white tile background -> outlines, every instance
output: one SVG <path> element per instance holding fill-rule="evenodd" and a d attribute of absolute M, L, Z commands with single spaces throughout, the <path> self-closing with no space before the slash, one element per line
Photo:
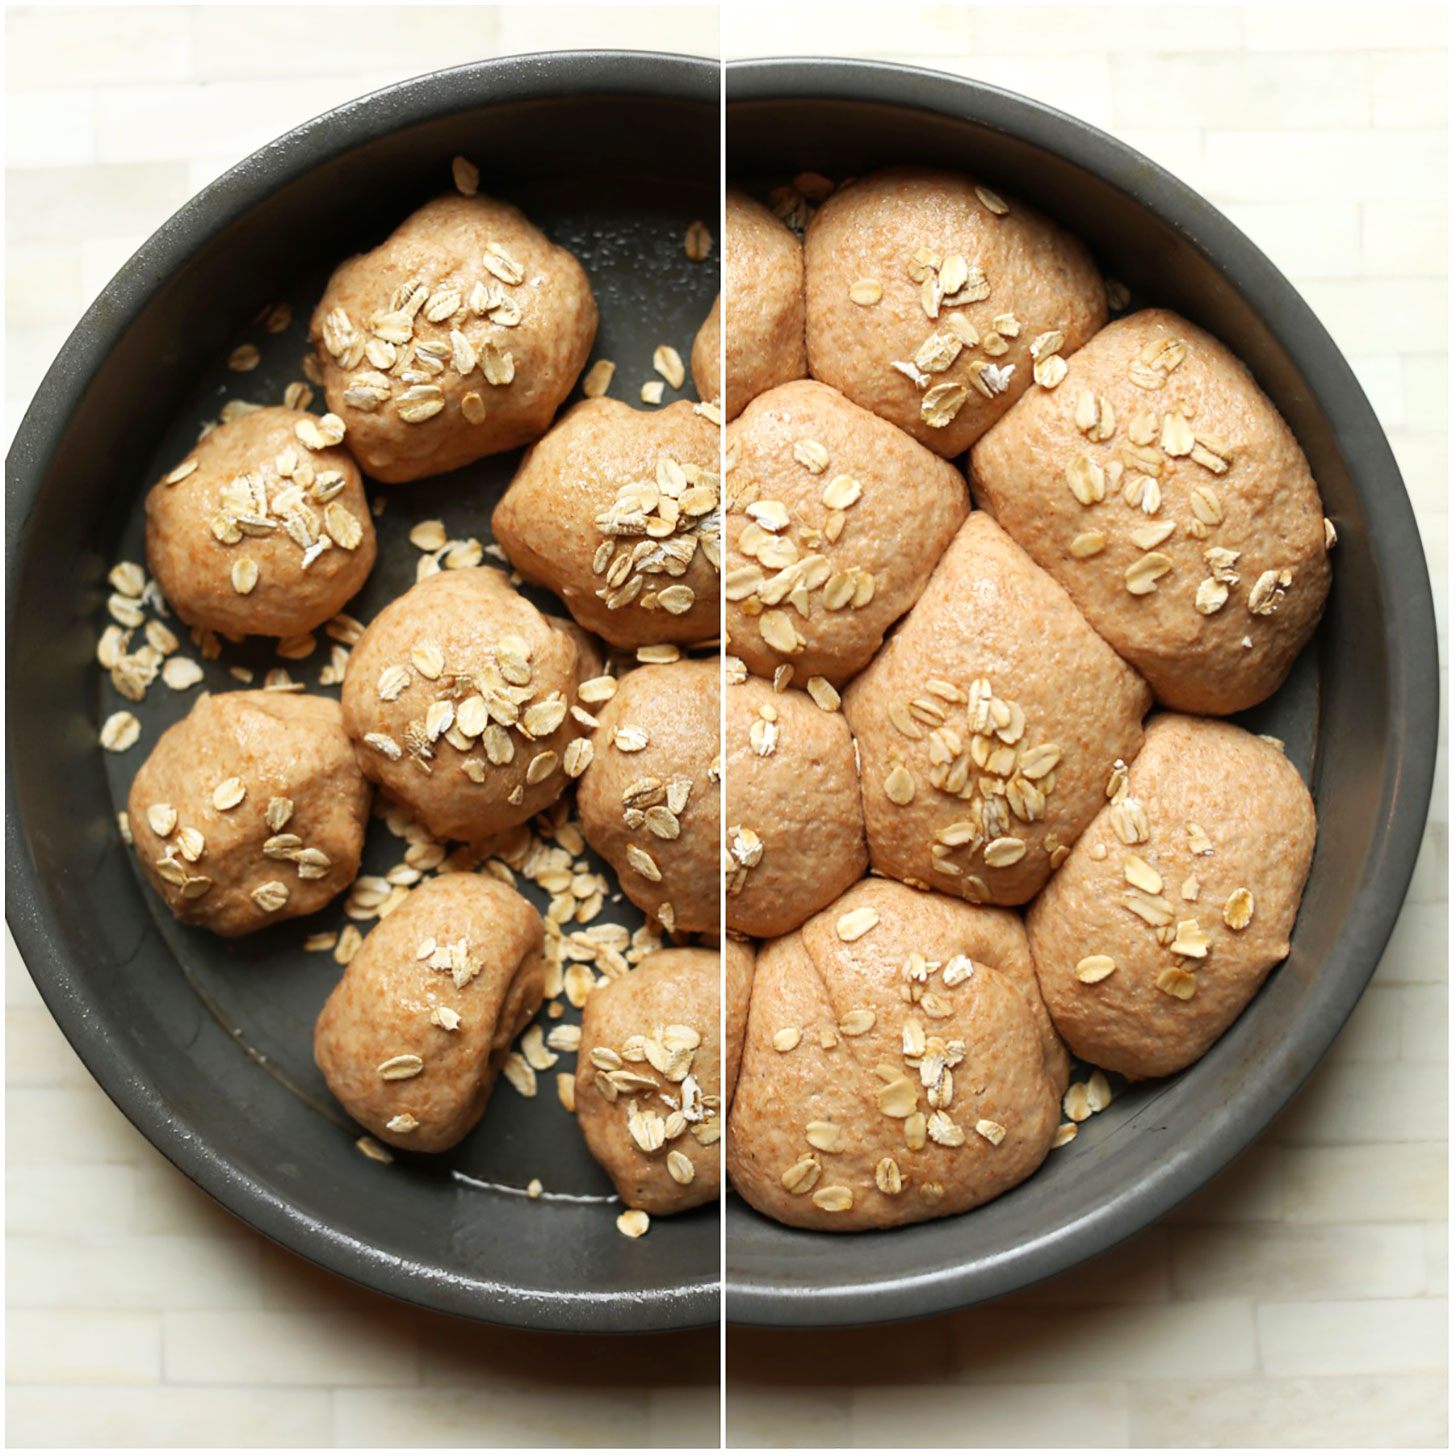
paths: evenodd
<path fill-rule="evenodd" d="M 731 1431 L 736 1444 L 993 1445 L 1442 1445 L 1446 1438 L 1447 769 L 1442 747 L 1435 806 L 1410 898 L 1375 982 L 1317 1078 L 1254 1151 L 1204 1194 L 1106 1259 L 996 1306 L 886 1334 L 734 1340 Z M 343 1285 L 266 1245 L 195 1191 L 113 1109 L 68 1050 L 7 943 L 7 1433 L 10 1445 L 687 1444 L 711 1435 L 715 1357 L 710 1341 L 536 1341 L 424 1316 Z M 1434 7 L 1322 7 L 1319 16 L 1277 7 L 729 7 L 724 20 L 728 55 L 834 53 L 903 59 L 989 79 L 1072 110 L 1154 156 L 1225 209 L 1293 278 L 1352 359 L 1399 456 L 1426 541 L 1441 620 L 1443 702 L 1447 656 L 1445 17 Z M 480 56 L 564 45 L 610 44 L 714 53 L 717 18 L 711 8 L 366 7 L 342 26 L 318 7 L 34 7 L 7 11 L 6 439 L 52 356 L 119 263 L 187 197 L 248 151 L 310 115 L 386 81 Z"/>
<path fill-rule="evenodd" d="M 1434 806 L 1411 896 L 1375 981 L 1313 1083 L 1243 1162 L 1175 1214 L 1096 1263 L 995 1305 L 889 1332 L 729 1335 L 729 1444 L 913 1446 L 1445 1445 L 1447 1434 L 1447 773 L 1443 746 Z M 1387 430 L 1417 511 L 1436 588 L 1446 689 L 1447 462 L 1446 20 L 1443 7 L 912 6 L 728 5 L 724 13 L 725 56 L 830 54 L 903 61 L 976 77 L 1044 100 L 1106 129 L 1158 160 L 1228 213 L 1292 279 L 1347 353 Z"/>
<path fill-rule="evenodd" d="M 267 1244 L 197 1191 L 133 1130 L 90 1079 L 46 1013 L 7 935 L 7 1432 L 9 1446 L 672 1446 L 718 1444 L 718 1333 L 622 1340 L 529 1336 L 427 1315 L 344 1284 Z M 109 8 L 13 7 L 6 14 L 6 407 L 8 439 L 56 350 L 116 269 L 187 197 L 250 151 L 312 115 L 389 81 L 492 54 L 604 45 L 717 55 L 717 12 L 711 8 L 164 6 Z"/>

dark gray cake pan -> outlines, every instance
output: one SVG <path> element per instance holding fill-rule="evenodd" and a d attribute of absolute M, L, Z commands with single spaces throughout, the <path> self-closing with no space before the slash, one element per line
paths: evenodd
<path fill-rule="evenodd" d="M 624 379 L 647 379 L 657 343 L 687 349 L 717 290 L 717 266 L 687 261 L 682 240 L 690 221 L 719 217 L 719 68 L 712 62 L 665 55 L 562 53 L 473 64 L 392 86 L 311 121 L 248 158 L 183 207 L 113 279 L 62 349 L 25 418 L 7 462 L 7 917 L 41 995 L 96 1079 L 136 1126 L 187 1175 L 253 1227 L 310 1260 L 375 1289 L 440 1311 L 542 1330 L 655 1331 L 713 1323 L 719 1314 L 719 1218 L 716 1206 L 661 1221 L 634 1243 L 616 1232 L 611 1188 L 555 1097 L 552 1073 L 531 1102 L 501 1083 L 478 1130 L 448 1155 L 369 1162 L 311 1062 L 312 1023 L 341 969 L 327 956 L 301 953 L 305 933 L 343 924 L 340 907 L 230 943 L 176 925 L 139 879 L 114 822 L 136 768 L 160 730 L 195 698 L 155 685 L 137 710 L 144 738 L 124 756 L 98 750 L 97 725 L 122 703 L 93 658 L 115 559 L 142 560 L 141 501 L 149 485 L 184 454 L 227 395 L 274 403 L 300 371 L 309 314 L 334 263 L 380 240 L 417 205 L 450 187 L 450 158 L 461 152 L 479 164 L 483 190 L 508 197 L 584 260 L 603 316 L 595 353 L 620 361 Z M 365 620 L 414 579 L 410 524 L 441 516 L 454 536 L 488 538 L 489 513 L 520 457 L 512 452 L 440 478 L 386 489 L 378 566 L 352 611 Z M 266 645 L 253 641 L 206 665 L 208 688 L 235 688 L 225 664 L 271 665 Z M 376 873 L 398 860 L 401 846 L 373 823 L 365 865 Z M 225 369 L 228 350 L 245 339 L 262 347 L 262 364 L 243 376 Z M 256 320 L 279 300 L 293 305 L 292 328 L 272 336 Z M 325 645 L 296 675 L 314 682 Z M 532 1176 L 546 1187 L 540 1200 L 523 1193 Z"/>
<path fill-rule="evenodd" d="M 1082 121 L 991 86 L 918 69 L 860 62 L 786 59 L 730 64 L 726 75 L 728 176 L 760 191 L 808 169 L 838 180 L 889 164 L 915 162 L 959 168 L 1039 207 L 1087 241 L 1106 273 L 1129 287 L 1135 304 L 1165 304 L 1212 332 L 1243 359 L 1299 437 L 1339 533 L 1332 596 L 1317 636 L 1278 695 L 1240 720 L 1284 739 L 1318 803 L 1319 839 L 1289 958 L 1223 1039 L 1185 1074 L 1126 1091 L 1018 1189 L 972 1213 L 892 1231 L 839 1236 L 784 1228 L 727 1199 L 727 1319 L 767 1325 L 841 1325 L 924 1316 L 1000 1295 L 1086 1260 L 1154 1221 L 1215 1174 L 1255 1139 L 1316 1067 L 1366 987 L 1397 918 L 1415 862 L 1429 801 L 1437 742 L 1438 694 L 1436 627 L 1427 570 L 1410 503 L 1385 437 L 1347 362 L 1298 293 L 1260 251 L 1209 203 L 1151 161 Z"/>

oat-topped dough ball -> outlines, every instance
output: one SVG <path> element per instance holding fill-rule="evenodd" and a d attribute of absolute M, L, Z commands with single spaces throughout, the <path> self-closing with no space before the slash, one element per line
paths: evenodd
<path fill-rule="evenodd" d="M 1133 759 L 1142 743 L 1141 720 L 1151 702 L 1145 683 L 1090 629 L 1065 592 L 983 512 L 974 512 L 962 527 L 905 622 L 845 694 L 844 709 L 860 753 L 862 795 L 871 865 L 886 875 L 978 902 L 1018 905 L 1036 895 L 1103 802 L 1114 765 Z"/>
<path fill-rule="evenodd" d="M 344 722 L 366 774 L 414 812 L 436 838 L 477 842 L 522 822 L 555 801 L 590 756 L 590 730 L 579 720 L 581 684 L 596 679 L 600 668 L 576 629 L 552 621 L 512 588 L 502 571 L 482 567 L 444 572 L 428 577 L 391 603 L 371 622 L 351 654 L 342 694 Z"/>
<path fill-rule="evenodd" d="M 1285 958 L 1317 835 L 1314 806 L 1299 773 L 1274 745 L 1228 722 L 1167 714 L 1150 720 L 1145 745 L 1049 887 L 1030 909 L 1026 923 L 1037 972 L 1051 1016 L 1076 1055 L 1134 1079 L 1168 1075 L 1196 1062 L 1229 1027 L 1276 964 Z"/>
<path fill-rule="evenodd" d="M 727 824 L 723 851 L 728 930 L 751 937 L 777 936 L 797 927 L 861 877 L 868 865 L 853 738 L 833 693 L 816 684 L 822 707 L 805 692 L 792 688 L 778 693 L 763 679 L 745 676 L 727 686 L 726 735 Z"/>
<path fill-rule="evenodd" d="M 1083 243 L 1025 203 L 998 195 L 959 173 L 901 166 L 872 174 L 841 187 L 818 209 L 805 239 L 808 356 L 811 373 L 948 458 L 962 453 L 1036 381 L 1051 383 L 1065 368 L 1061 356 L 1081 347 L 1107 319 L 1106 293 L 1101 277 Z"/>
<path fill-rule="evenodd" d="M 1160 702 L 1188 711 L 1223 715 L 1249 707 L 1275 692 L 1318 623 L 1330 582 L 1322 504 L 1305 458 L 1288 427 L 1239 360 L 1212 336 L 1167 310 L 1147 310 L 1113 322 L 1068 360 L 1067 376 L 1055 389 L 1030 391 L 976 446 L 971 462 L 978 496 L 1011 535 L 1064 586 L 1098 632 L 1144 675 Z"/>
<path fill-rule="evenodd" d="M 697 394 L 704 402 L 720 400 L 722 391 L 721 356 L 721 293 L 715 300 L 709 313 L 695 338 L 691 353 L 691 370 Z"/>
<path fill-rule="evenodd" d="M 723 392 L 725 419 L 735 418 L 753 398 L 777 385 L 804 377 L 808 371 L 805 348 L 804 257 L 800 240 L 763 205 L 731 187 L 725 195 L 722 312 L 725 331 Z"/>
<path fill-rule="evenodd" d="M 728 1126 L 727 1167 L 735 1187 L 759 1212 L 794 1226 L 843 1231 L 899 1226 L 975 1208 L 1027 1178 L 1042 1163 L 1057 1128 L 1069 1063 L 1040 1002 L 1020 919 L 1013 912 L 970 906 L 880 879 L 865 880 L 797 931 L 759 948 L 742 1063 Z"/>
<path fill-rule="evenodd" d="M 542 918 L 524 897 L 487 875 L 447 874 L 425 881 L 368 934 L 327 1001 L 315 1025 L 314 1056 L 330 1088 L 351 1116 L 382 1141 L 420 1152 L 436 1152 L 457 1144 L 479 1121 L 510 1047 L 542 1003 L 545 974 Z"/>
<path fill-rule="evenodd" d="M 618 646 L 701 642 L 719 635 L 719 430 L 684 400 L 655 411 L 639 410 L 618 401 L 598 397 L 575 406 L 526 456 L 491 518 L 494 535 L 519 573 L 556 591 L 579 624 Z"/>
<path fill-rule="evenodd" d="M 719 922 L 720 797 L 719 662 L 690 660 L 638 668 L 623 676 L 612 699 L 599 711 L 594 754 L 577 788 L 581 830 L 590 845 L 612 865 L 628 898 L 670 931 L 716 932 Z"/>
<path fill-rule="evenodd" d="M 725 1111 L 731 1107 L 739 1070 L 752 990 L 755 950 L 751 942 L 728 938 L 723 945 L 723 975 L 725 1002 L 724 1014 L 725 1036 L 722 1098 Z"/>
<path fill-rule="evenodd" d="M 127 802 L 133 845 L 143 874 L 179 920 L 231 938 L 322 908 L 352 882 L 357 874 L 369 811 L 370 788 L 358 766 L 335 700 L 267 691 L 240 691 L 200 696 L 186 718 L 165 731 L 135 777 Z"/>
<path fill-rule="evenodd" d="M 936 562 L 969 511 L 969 494 L 962 474 L 900 431 L 824 384 L 801 380 L 760 395 L 728 429 L 727 488 L 726 624 L 732 650 L 754 672 L 768 677 L 787 664 L 800 684 L 817 675 L 841 684 L 868 663 L 890 626 L 915 602 Z"/>
<path fill-rule="evenodd" d="M 146 502 L 146 552 L 148 565 L 171 606 L 185 623 L 232 635 L 292 636 L 306 633 L 338 613 L 362 586 L 376 559 L 376 536 L 358 468 L 342 444 L 339 423 L 287 408 L 259 409 L 212 429 L 148 494 Z"/>
<path fill-rule="evenodd" d="M 716 951 L 685 947 L 650 953 L 634 971 L 607 982 L 592 993 L 583 1011 L 575 1090 L 575 1113 L 591 1154 L 607 1171 L 625 1206 L 656 1215 L 671 1215 L 717 1199 L 721 1184 L 720 1165 L 721 1099 L 720 960 Z"/>
<path fill-rule="evenodd" d="M 368 475 L 392 484 L 450 471 L 486 455 L 516 448 L 542 435 L 586 362 L 597 329 L 597 309 L 586 274 L 572 254 L 553 243 L 516 208 L 485 196 L 437 198 L 409 216 L 382 245 L 336 268 L 310 324 L 330 409 L 347 423 L 352 451 Z"/>

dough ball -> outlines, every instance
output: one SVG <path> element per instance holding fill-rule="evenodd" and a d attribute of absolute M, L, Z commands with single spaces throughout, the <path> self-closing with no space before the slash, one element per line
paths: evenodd
<path fill-rule="evenodd" d="M 1052 1018 L 1076 1055 L 1133 1079 L 1168 1075 L 1196 1061 L 1230 1026 L 1276 964 L 1285 958 L 1317 835 L 1314 805 L 1297 771 L 1275 746 L 1228 722 L 1167 714 L 1150 720 L 1146 740 L 1112 801 L 1103 807 L 1028 915 L 1027 926 L 1037 972 Z"/>
<path fill-rule="evenodd" d="M 721 293 L 715 300 L 709 313 L 695 338 L 691 353 L 691 370 L 695 386 L 700 399 L 706 402 L 720 400 L 722 389 L 721 366 Z"/>
<path fill-rule="evenodd" d="M 753 943 L 729 938 L 724 945 L 725 1036 L 722 1102 L 725 1110 L 731 1107 L 740 1065 L 752 988 L 755 951 Z"/>
<path fill-rule="evenodd" d="M 737 1191 L 760 1212 L 794 1226 L 840 1231 L 890 1227 L 962 1212 L 984 1203 L 1029 1177 L 1046 1157 L 1058 1124 L 1069 1063 L 1040 1002 L 1020 918 L 1010 911 L 975 907 L 880 879 L 864 880 L 796 932 L 761 946 L 756 963 L 745 1045 L 728 1127 L 727 1169 Z"/>
<path fill-rule="evenodd" d="M 1149 309 L 1112 323 L 1069 359 L 1066 378 L 1053 390 L 1031 390 L 975 447 L 972 463 L 978 497 L 1031 556 L 1063 585 L 1097 631 L 1144 675 L 1160 702 L 1186 711 L 1223 714 L 1245 709 L 1275 692 L 1318 623 L 1330 583 L 1321 500 L 1303 454 L 1289 429 L 1239 360 L 1213 337 L 1170 311 Z"/>
<path fill-rule="evenodd" d="M 386 1143 L 422 1152 L 437 1152 L 457 1144 L 479 1121 L 512 1043 L 541 1006 L 545 973 L 543 924 L 538 913 L 521 895 L 486 875 L 449 873 L 422 882 L 389 917 L 372 928 L 326 1002 L 316 1024 L 313 1054 L 332 1092 L 354 1119 Z"/>
<path fill-rule="evenodd" d="M 684 400 L 650 412 L 600 397 L 577 405 L 528 453 L 492 517 L 493 534 L 521 575 L 555 591 L 581 625 L 622 648 L 666 642 L 691 643 L 716 638 L 719 632 L 719 430 Z"/>
<path fill-rule="evenodd" d="M 776 693 L 764 679 L 749 677 L 727 688 L 726 735 L 727 797 L 725 852 L 728 930 L 755 938 L 779 935 L 797 927 L 861 877 L 868 864 L 853 739 L 842 712 L 822 710 L 807 693 L 794 689 Z"/>
<path fill-rule="evenodd" d="M 578 805 L 582 833 L 592 848 L 612 865 L 628 898 L 670 931 L 716 932 L 719 922 L 720 841 L 719 661 L 682 660 L 675 663 L 640 667 L 623 676 L 612 699 L 599 711 L 594 756 L 579 782 Z"/>
<path fill-rule="evenodd" d="M 805 380 L 781 386 L 756 399 L 728 429 L 726 622 L 731 649 L 757 674 L 770 677 L 787 663 L 801 685 L 816 675 L 840 684 L 868 663 L 891 625 L 916 601 L 936 562 L 969 511 L 969 493 L 961 473 L 891 425 L 855 405 L 827 385 Z"/>
<path fill-rule="evenodd" d="M 307 633 L 339 612 L 363 585 L 376 559 L 376 536 L 359 469 L 342 446 L 309 447 L 297 431 L 315 440 L 316 416 L 270 406 L 216 427 L 148 493 L 146 504 L 146 554 L 149 568 L 171 606 L 185 623 L 236 636 L 252 634 L 282 638 Z"/>
<path fill-rule="evenodd" d="M 585 364 L 595 336 L 598 312 L 586 274 L 572 253 L 554 244 L 515 207 L 489 197 L 452 195 L 434 200 L 411 215 L 378 247 L 337 267 L 313 316 L 310 334 L 321 367 L 330 410 L 345 422 L 354 455 L 368 475 L 391 484 L 455 470 L 481 457 L 516 448 L 542 435 Z"/>
<path fill-rule="evenodd" d="M 686 948 L 661 950 L 648 955 L 635 970 L 601 985 L 591 994 L 584 1009 L 575 1088 L 575 1113 L 591 1154 L 606 1170 L 625 1205 L 656 1215 L 674 1214 L 718 1199 L 720 1187 L 720 961 L 716 951 Z"/>
<path fill-rule="evenodd" d="M 127 802 L 135 853 L 143 873 L 177 919 L 231 938 L 320 909 L 353 882 L 358 870 L 369 810 L 370 788 L 358 766 L 337 702 L 323 697 L 242 690 L 199 697 L 187 717 L 165 731 L 135 777 Z"/>
<path fill-rule="evenodd" d="M 725 195 L 723 304 L 726 332 L 723 388 L 725 419 L 735 418 L 752 399 L 779 384 L 804 377 L 808 371 L 805 349 L 804 255 L 800 240 L 764 206 L 731 187 Z"/>
<path fill-rule="evenodd" d="M 415 814 L 435 838 L 478 842 L 528 819 L 558 799 L 588 750 L 575 745 L 590 734 L 575 717 L 578 687 L 600 671 L 579 634 L 548 618 L 512 588 L 502 571 L 484 567 L 441 572 L 424 580 L 393 601 L 371 622 L 351 654 L 342 694 L 345 727 L 356 743 L 364 772 Z"/>
<path fill-rule="evenodd" d="M 963 452 L 1030 387 L 1039 360 L 1077 350 L 1107 319 L 1104 282 L 1083 243 L 1020 200 L 1004 199 L 959 173 L 902 166 L 874 173 L 839 188 L 816 213 L 805 239 L 808 356 L 811 373 L 949 459 Z"/>
<path fill-rule="evenodd" d="M 1037 893 L 1102 804 L 1115 763 L 1132 760 L 1142 743 L 1141 721 L 1151 701 L 1145 684 L 1090 628 L 1065 593 L 983 512 L 973 512 L 943 557 L 923 595 L 892 638 L 845 694 L 845 711 L 858 745 L 870 864 L 884 874 L 978 902 L 1020 905 Z"/>

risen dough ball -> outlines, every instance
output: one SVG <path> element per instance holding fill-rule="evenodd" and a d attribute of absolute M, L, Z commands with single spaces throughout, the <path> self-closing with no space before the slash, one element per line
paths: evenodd
<path fill-rule="evenodd" d="M 980 902 L 1020 905 L 1037 893 L 1101 805 L 1115 762 L 1132 760 L 1142 743 L 1141 720 L 1150 703 L 1146 686 L 1089 627 L 1066 594 L 983 512 L 971 513 L 902 626 L 845 694 L 845 711 L 858 744 L 870 862 L 884 874 Z"/>
<path fill-rule="evenodd" d="M 1039 980 L 1054 1021 L 1076 1055 L 1134 1079 L 1168 1075 L 1198 1060 L 1228 1027 L 1285 955 L 1312 855 L 1316 830 L 1314 805 L 1298 773 L 1277 748 L 1231 723 L 1163 714 L 1149 723 L 1146 740 L 1116 798 L 1098 813 L 1063 867 L 1028 913 L 1027 926 Z"/>
<path fill-rule="evenodd" d="M 683 660 L 677 663 L 639 667 L 622 678 L 614 696 L 600 711 L 593 758 L 578 786 L 581 831 L 594 849 L 613 866 L 627 897 L 670 931 L 715 932 L 719 922 L 719 863 L 721 838 L 719 736 L 719 662 Z"/>
<path fill-rule="evenodd" d="M 1104 284 L 1084 244 L 1023 202 L 1002 199 L 959 173 L 901 166 L 872 174 L 841 187 L 821 206 L 811 223 L 805 240 L 808 356 L 811 373 L 948 458 L 962 453 L 1031 386 L 1037 358 L 1077 350 L 1106 321 L 1107 310 Z"/>
<path fill-rule="evenodd" d="M 807 371 L 804 335 L 804 255 L 800 240 L 764 206 L 731 187 L 725 196 L 723 313 L 726 332 L 723 388 L 725 419 L 733 419 L 752 399 L 779 384 L 804 377 Z"/>
<path fill-rule="evenodd" d="M 573 385 L 589 354 L 597 326 L 596 305 L 586 275 L 574 255 L 554 244 L 515 208 L 492 198 L 454 195 L 434 200 L 411 215 L 383 244 L 335 269 L 310 325 L 331 411 L 344 420 L 355 456 L 369 476 L 391 483 L 439 474 L 539 438 Z"/>
<path fill-rule="evenodd" d="M 731 1106 L 740 1065 L 752 988 L 755 951 L 752 943 L 729 938 L 724 945 L 725 1040 L 722 1099 L 725 1111 Z"/>
<path fill-rule="evenodd" d="M 691 370 L 696 390 L 702 401 L 720 400 L 722 387 L 721 370 L 721 295 L 716 298 L 708 315 L 695 338 L 691 354 Z"/>
<path fill-rule="evenodd" d="M 128 799 L 129 822 L 140 869 L 177 919 L 231 938 L 320 909 L 352 882 L 359 868 L 371 792 L 358 766 L 336 701 L 316 696 L 246 690 L 199 697 L 188 716 L 165 731 L 135 777 Z"/>
<path fill-rule="evenodd" d="M 634 971 L 607 982 L 591 993 L 583 1012 L 575 1091 L 575 1112 L 589 1150 L 609 1175 L 625 1205 L 659 1216 L 677 1213 L 717 1199 L 720 1190 L 721 1068 L 719 957 L 713 950 L 665 949 L 648 955 Z"/>
<path fill-rule="evenodd" d="M 573 746 L 585 732 L 572 714 L 579 684 L 598 670 L 579 635 L 546 617 L 511 587 L 502 571 L 482 567 L 442 572 L 422 581 L 387 606 L 371 623 L 352 652 L 342 694 L 344 721 L 366 774 L 414 812 L 436 838 L 478 841 L 525 821 L 558 798 L 587 750 Z"/>
<path fill-rule="evenodd" d="M 726 736 L 727 806 L 726 860 L 727 924 L 730 931 L 757 938 L 778 935 L 795 928 L 863 876 L 867 863 L 854 744 L 842 712 L 821 710 L 807 694 L 793 688 L 776 694 L 764 679 L 749 677 L 727 689 Z"/>
<path fill-rule="evenodd" d="M 441 1151 L 459 1142 L 479 1121 L 512 1043 L 542 1002 L 545 970 L 542 918 L 523 897 L 489 876 L 450 873 L 424 882 L 368 934 L 321 1011 L 315 1030 L 314 1056 L 332 1091 L 351 1116 L 384 1142 L 423 1152 Z"/>
<path fill-rule="evenodd" d="M 762 946 L 757 959 L 744 1052 L 728 1127 L 727 1168 L 736 1189 L 760 1212 L 794 1226 L 840 1231 L 898 1226 L 975 1208 L 1027 1178 L 1042 1163 L 1057 1128 L 1068 1063 L 1039 999 L 1020 919 L 1011 912 L 971 906 L 873 878 L 860 883 L 798 931 Z"/>
<path fill-rule="evenodd" d="M 264 408 L 216 427 L 150 491 L 146 503 L 146 552 L 148 565 L 169 603 L 185 623 L 232 635 L 291 636 L 308 632 L 339 612 L 362 586 L 376 558 L 376 536 L 358 469 L 347 450 L 339 446 L 311 449 L 297 433 L 300 424 L 310 439 L 316 417 L 285 408 Z"/>
<path fill-rule="evenodd" d="M 762 677 L 788 663 L 800 685 L 817 674 L 841 683 L 868 663 L 890 626 L 915 602 L 936 562 L 970 509 L 965 479 L 954 467 L 826 385 L 801 380 L 760 395 L 728 429 L 727 626 L 732 651 Z"/>
<path fill-rule="evenodd" d="M 555 590 L 580 624 L 618 646 L 704 641 L 718 636 L 719 431 L 683 400 L 653 412 L 601 397 L 578 404 L 529 452 L 492 517 L 493 534 L 521 575 Z"/>
<path fill-rule="evenodd" d="M 1068 360 L 1068 376 L 1055 390 L 1032 390 L 977 444 L 972 461 L 977 492 L 1007 531 L 1062 584 L 1099 633 L 1144 675 L 1160 702 L 1189 711 L 1224 714 L 1246 708 L 1275 692 L 1318 622 L 1330 581 L 1320 498 L 1306 461 L 1288 427 L 1239 361 L 1217 340 L 1172 312 L 1149 309 L 1112 323 Z"/>

